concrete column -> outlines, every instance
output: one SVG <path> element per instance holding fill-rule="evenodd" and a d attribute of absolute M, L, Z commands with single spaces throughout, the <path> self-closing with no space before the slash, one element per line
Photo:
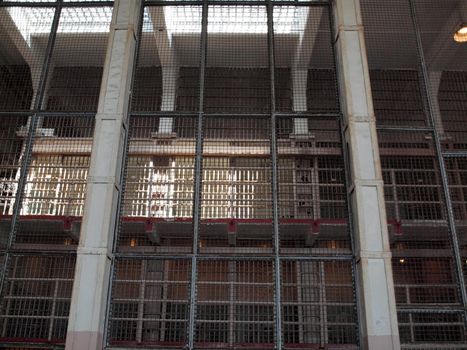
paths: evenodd
<path fill-rule="evenodd" d="M 154 37 L 158 54 L 162 68 L 162 92 L 161 111 L 174 111 L 176 106 L 176 97 L 178 85 L 179 68 L 172 40 L 172 34 L 166 24 L 166 14 L 167 8 L 159 7 L 149 8 L 149 15 L 152 21 L 155 25 Z M 165 117 L 160 118 L 159 127 L 159 134 L 165 135 L 173 133 L 173 118 Z"/>
<path fill-rule="evenodd" d="M 163 89 L 162 92 L 161 111 L 174 111 L 176 106 L 176 97 L 178 80 L 179 70 L 178 66 L 173 65 L 166 67 L 162 67 L 162 85 Z M 159 124 L 159 134 L 168 134 L 172 133 L 173 129 L 173 118 L 165 117 L 161 117 Z"/>
<path fill-rule="evenodd" d="M 293 68 L 291 73 L 292 77 L 293 106 L 293 112 L 307 112 L 307 95 L 306 93 L 307 83 L 308 67 L 303 68 Z M 294 118 L 294 129 L 293 131 L 295 135 L 308 135 L 308 118 Z"/>
<path fill-rule="evenodd" d="M 89 175 L 87 182 L 87 192 L 78 250 L 66 345 L 67 350 L 102 349 L 107 300 L 110 275 L 110 267 L 113 237 L 115 229 L 117 213 L 117 200 L 120 190 L 119 186 L 121 175 L 122 161 L 132 70 L 135 53 L 135 46 L 140 4 L 140 0 L 115 0 L 111 25 L 98 107 Z"/>
<path fill-rule="evenodd" d="M 428 93 L 432 93 L 432 110 L 434 115 L 435 126 L 439 134 L 443 138 L 444 136 L 444 129 L 442 117 L 439 105 L 438 96 L 439 88 L 441 80 L 442 75 L 443 71 L 429 71 L 429 85 L 431 89 Z"/>
<path fill-rule="evenodd" d="M 336 45 L 340 83 L 340 93 L 344 119 L 345 142 L 349 151 L 351 178 L 350 194 L 355 235 L 355 249 L 359 277 L 358 282 L 363 349 L 388 350 L 400 349 L 391 261 L 391 255 L 388 237 L 382 177 L 369 74 L 360 9 L 359 0 L 334 0 L 333 5 L 333 14 L 335 18 Z"/>

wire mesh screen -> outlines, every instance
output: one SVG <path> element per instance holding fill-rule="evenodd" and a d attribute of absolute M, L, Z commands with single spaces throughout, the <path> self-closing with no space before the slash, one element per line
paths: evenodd
<path fill-rule="evenodd" d="M 348 348 L 353 348 L 352 345 L 356 345 L 357 331 L 356 314 L 351 263 L 339 261 L 326 261 L 288 260 L 282 262 L 281 271 L 281 279 L 282 299 L 281 304 L 283 316 L 282 325 L 285 348 L 291 348 L 297 345 L 301 347 L 328 347 L 333 349 Z"/>
<path fill-rule="evenodd" d="M 129 132 L 128 158 L 125 167 L 125 182 L 112 291 L 108 342 L 111 347 L 189 347 L 192 335 L 195 348 L 274 348 L 281 323 L 287 347 L 307 347 L 354 348 L 357 340 L 353 278 L 347 229 L 346 197 L 339 121 L 314 118 L 281 118 L 277 125 L 278 135 L 272 135 L 271 114 L 271 79 L 266 6 L 235 4 L 211 4 L 207 6 L 206 43 L 201 34 L 201 6 L 186 5 L 145 7 L 135 78 Z M 282 61 L 274 73 L 277 111 L 333 113 L 338 112 L 328 9 L 283 7 L 273 10 L 277 59 Z M 296 254 L 297 260 L 282 262 L 282 276 L 278 276 L 273 247 L 273 158 L 271 152 L 273 136 L 279 139 L 278 164 L 288 177 L 280 180 L 279 190 L 282 254 Z M 302 256 L 318 254 L 347 254 L 348 262 L 301 261 Z M 282 304 L 283 319 L 278 319 L 279 303 L 274 283 L 280 278 L 287 295 Z M 305 245 L 308 230 L 322 239 Z M 293 108 L 295 88 L 300 95 L 297 99 L 305 107 Z M 200 184 L 200 204 L 193 196 L 198 180 Z M 193 252 L 193 232 L 198 232 L 198 248 Z M 190 304 L 194 309 L 194 326 L 189 326 Z M 197 134 L 199 117 L 202 121 L 202 135 Z M 200 61 L 205 66 L 204 77 L 200 77 Z M 197 158 L 201 163 L 201 171 L 195 171 Z M 195 214 L 200 219 L 199 223 L 192 222 Z M 198 112 L 200 95 L 203 109 Z M 317 320 L 313 310 L 320 310 Z M 205 62 L 201 53 L 205 47 Z"/>
<path fill-rule="evenodd" d="M 1 333 L 0 342 L 26 342 L 31 340 L 49 343 L 64 343 L 66 334 L 75 265 L 75 257 L 68 255 L 41 256 L 35 255 L 13 255 L 8 269 L 2 294 L 0 313 Z"/>
<path fill-rule="evenodd" d="M 28 170 L 20 214 L 19 225 L 16 230 L 15 242 L 20 245 L 25 244 L 29 249 L 31 244 L 55 244 L 68 246 L 78 244 L 80 223 L 83 213 L 86 188 L 86 183 L 90 160 L 94 122 L 94 117 L 66 116 L 38 116 L 37 126 L 34 137 L 31 159 Z"/>
<path fill-rule="evenodd" d="M 414 2 L 421 38 L 422 47 L 427 65 L 428 81 L 428 86 L 432 99 L 432 111 L 438 131 L 442 139 L 442 145 L 449 150 L 467 150 L 467 130 L 465 123 L 467 112 L 467 66 L 465 58 L 467 57 L 467 46 L 457 42 L 453 39 L 454 32 L 460 27 L 461 19 L 467 17 L 467 10 L 463 1 L 446 0 L 441 3 L 433 0 L 415 0 Z"/>
<path fill-rule="evenodd" d="M 8 241 L 11 228 L 11 217 L 14 212 L 15 199 L 17 195 L 19 178 L 20 178 L 20 169 L 24 160 L 25 144 L 25 138 L 29 131 L 28 124 L 29 116 L 20 117 L 16 116 L 2 116 L 0 124 L 0 247 L 5 248 Z"/>
<path fill-rule="evenodd" d="M 75 7 L 71 8 L 62 8 L 51 60 L 50 74 L 47 79 L 47 89 L 44 102 L 46 110 L 55 111 L 97 111 L 101 80 L 107 45 L 110 23 L 112 15 L 112 7 Z"/>
<path fill-rule="evenodd" d="M 117 259 L 112 293 L 109 342 L 113 345 L 125 344 L 142 345 L 154 347 L 183 347 L 187 333 L 187 323 L 189 308 L 189 285 L 191 266 L 190 260 L 152 259 Z"/>
<path fill-rule="evenodd" d="M 424 126 L 429 124 L 424 108 L 425 101 L 421 78 L 415 32 L 412 22 L 409 1 L 403 0 L 376 3 L 368 0 L 363 0 L 361 4 L 369 66 L 374 108 L 376 119 L 378 125 L 400 126 Z"/>
<path fill-rule="evenodd" d="M 122 222 L 119 237 L 119 248 L 135 250 L 145 246 L 158 246 L 157 252 L 175 252 L 183 246 L 191 251 L 192 233 L 193 199 L 194 179 L 194 160 L 196 136 L 196 117 L 173 117 L 131 116 L 130 122 L 129 148 L 126 169 L 126 176 L 125 191 L 123 201 Z"/>
<path fill-rule="evenodd" d="M 460 303 L 449 230 L 446 219 L 446 212 L 441 183 L 441 177 L 431 133 L 399 132 L 379 132 L 380 151 L 386 203 L 391 245 L 393 254 L 393 270 L 397 304 L 401 306 L 408 305 L 427 305 L 456 304 Z"/>
<path fill-rule="evenodd" d="M 252 259 L 243 261 L 227 260 L 202 260 L 198 262 L 196 340 L 199 347 L 205 346 L 238 347 L 258 346 L 273 347 L 274 337 L 274 326 L 273 265 L 271 261 L 265 260 L 260 261 Z"/>
<path fill-rule="evenodd" d="M 280 222 L 281 252 L 287 254 L 341 254 L 350 253 L 350 246 L 347 219 L 345 180 L 345 173 L 339 124 L 338 119 L 300 118 L 278 118 L 276 127 L 278 146 L 278 178 L 279 182 L 278 199 Z"/>
<path fill-rule="evenodd" d="M 401 347 L 406 350 L 421 349 L 415 344 L 420 343 L 440 343 L 444 345 L 434 346 L 436 345 L 426 347 L 426 349 L 461 349 L 464 345 L 467 339 L 466 335 L 464 314 L 456 313 L 408 312 L 398 312 L 399 329 L 401 341 L 405 345 Z"/>
<path fill-rule="evenodd" d="M 55 11 L 55 8 L 39 7 L 0 7 L 0 49 L 2 53 L 2 59 L 0 65 L 0 93 L 2 97 L 0 101 L 0 110 L 5 111 L 33 109 L 38 91 L 45 55 Z"/>
<path fill-rule="evenodd" d="M 316 113 L 339 113 L 337 94 L 337 88 L 331 39 L 331 33 L 328 9 L 324 7 L 317 7 L 275 6 L 273 14 L 274 23 L 275 57 L 275 82 L 276 110 L 300 112 L 308 111 Z"/>
<path fill-rule="evenodd" d="M 270 147 L 270 118 L 228 117 L 207 117 L 204 122 L 203 162 L 201 206 L 201 252 L 208 252 L 220 251 L 216 247 L 230 247 L 227 251 L 232 253 L 242 251 L 271 253 L 272 239 L 272 228 L 271 223 L 272 213 L 271 172 Z"/>
<path fill-rule="evenodd" d="M 138 58 L 134 81 L 132 111 L 197 111 L 199 107 L 199 75 L 201 23 L 201 6 L 147 6 L 144 11 L 144 17 L 139 47 Z"/>
<path fill-rule="evenodd" d="M 207 47 L 207 66 L 205 79 L 204 104 L 204 112 L 235 112 L 239 113 L 258 112 L 270 112 L 270 78 L 268 64 L 267 23 L 266 8 L 262 6 L 222 6 L 212 5 L 208 10 Z"/>
<path fill-rule="evenodd" d="M 445 166 L 447 171 L 450 195 L 450 197 L 457 235 L 459 248 L 460 246 L 461 261 L 464 278 L 467 278 L 467 195 L 467 158 L 463 157 L 453 157 L 451 158 L 445 158 Z"/>

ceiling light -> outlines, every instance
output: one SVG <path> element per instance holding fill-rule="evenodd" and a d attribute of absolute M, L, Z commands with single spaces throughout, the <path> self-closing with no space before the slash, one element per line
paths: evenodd
<path fill-rule="evenodd" d="M 454 40 L 457 42 L 467 42 L 467 23 L 464 23 L 460 25 L 454 34 Z"/>

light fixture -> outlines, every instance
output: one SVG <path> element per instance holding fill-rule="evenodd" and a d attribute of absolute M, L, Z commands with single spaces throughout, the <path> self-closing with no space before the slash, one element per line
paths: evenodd
<path fill-rule="evenodd" d="M 467 23 L 462 23 L 457 29 L 455 33 L 454 34 L 454 40 L 457 42 L 467 42 Z"/>
<path fill-rule="evenodd" d="M 398 261 L 402 264 L 406 263 L 405 262 L 405 259 L 402 258 Z"/>

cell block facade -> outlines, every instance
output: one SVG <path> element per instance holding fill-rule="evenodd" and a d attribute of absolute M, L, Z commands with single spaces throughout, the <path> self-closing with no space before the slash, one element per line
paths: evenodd
<path fill-rule="evenodd" d="M 465 46 L 456 44 L 449 31 L 457 16 L 466 11 L 459 2 L 451 1 L 441 4 L 429 0 L 397 1 L 397 10 L 388 16 L 384 14 L 389 3 L 373 4 L 362 1 L 371 81 L 379 144 L 389 236 L 392 254 L 395 293 L 398 312 L 400 339 L 403 348 L 449 349 L 463 347 L 466 341 L 465 316 L 461 310 L 465 304 L 464 269 L 465 262 L 462 253 L 462 174 L 462 126 L 456 123 L 462 120 L 463 80 L 466 64 L 459 61 L 459 56 L 465 55 Z"/>
<path fill-rule="evenodd" d="M 219 5 L 214 2 L 206 7 L 190 5 L 144 7 L 131 110 L 120 221 L 114 252 L 117 260 L 113 273 L 107 344 L 111 347 L 275 348 L 279 342 L 286 347 L 308 347 L 357 348 L 358 340 L 353 262 L 349 231 L 344 160 L 338 112 L 337 91 L 328 7 L 247 5 L 239 4 Z M 316 51 L 306 41 L 308 37 L 316 39 Z M 276 112 L 289 112 L 289 116 L 275 116 Z M 285 57 L 288 51 L 296 52 L 294 57 Z"/>
<path fill-rule="evenodd" d="M 64 347 L 74 279 L 76 255 L 84 209 L 94 130 L 94 114 L 97 108 L 112 10 L 110 6 L 68 6 L 52 2 L 38 6 L 31 3 L 29 7 L 0 4 L 2 20 L 0 35 L 2 57 L 1 98 L 1 199 L 1 251 L 3 259 L 0 315 L 2 327 L 0 339 L 1 346 L 6 348 L 28 344 Z"/>
<path fill-rule="evenodd" d="M 467 7 L 462 0 L 410 0 L 258 1 L 252 2 L 201 0 L 182 2 L 140 0 L 93 1 L 81 0 L 0 1 L 0 348 L 17 349 L 79 348 L 79 316 L 99 314 L 96 333 L 98 349 L 308 349 L 349 350 L 366 349 L 383 325 L 398 319 L 386 340 L 392 349 L 418 350 L 464 349 L 467 345 L 467 126 L 467 45 L 454 42 L 451 32 L 467 19 Z M 380 300 L 379 290 L 361 265 L 381 254 L 378 263 L 388 262 L 386 286 L 394 293 L 395 305 L 388 313 L 364 309 L 368 299 Z M 372 204 L 380 209 L 382 229 L 359 211 L 369 199 L 354 194 L 371 187 L 382 190 Z M 373 149 L 375 177 L 370 181 L 363 177 L 372 169 L 358 169 L 363 144 Z M 363 34 L 356 48 L 350 39 L 362 26 L 345 22 L 354 16 L 363 18 Z M 94 305 L 81 300 L 91 286 L 101 300 Z M 99 233 L 92 209 L 109 218 Z M 360 126 L 368 128 L 370 136 L 348 137 Z M 360 54 L 362 70 L 344 64 Z M 112 200 L 95 194 L 104 182 Z M 375 247 L 373 238 L 389 242 L 387 249 Z M 350 71 L 352 88 L 346 96 L 345 80 Z M 102 159 L 103 144 L 116 147 Z M 369 114 L 351 109 L 361 107 L 363 97 Z M 357 91 L 360 83 L 369 80 L 366 92 Z M 128 11 L 134 5 L 135 29 Z"/>

